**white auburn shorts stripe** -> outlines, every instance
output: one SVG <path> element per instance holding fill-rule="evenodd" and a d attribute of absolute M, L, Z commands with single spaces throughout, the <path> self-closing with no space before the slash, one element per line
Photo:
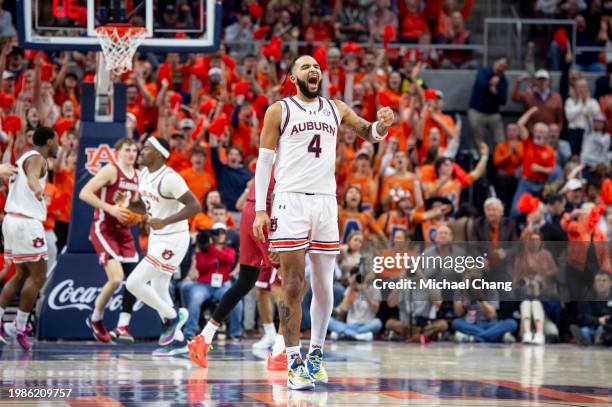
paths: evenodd
<path fill-rule="evenodd" d="M 271 218 L 274 225 L 270 234 L 270 242 L 273 251 L 288 251 L 304 249 L 311 253 L 320 253 L 339 254 L 339 246 L 338 216 L 336 196 L 331 195 L 296 193 L 292 192 L 282 192 L 275 194 L 272 206 Z"/>

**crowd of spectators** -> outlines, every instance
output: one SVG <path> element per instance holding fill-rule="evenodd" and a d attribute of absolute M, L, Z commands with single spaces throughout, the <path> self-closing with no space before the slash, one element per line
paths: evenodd
<path fill-rule="evenodd" d="M 136 54 L 133 71 L 115 79 L 127 84 L 127 134 L 142 144 L 150 135 L 168 138 L 172 150 L 167 164 L 181 173 L 202 204 L 202 212 L 190 221 L 194 242 L 177 286 L 177 299 L 190 309 L 191 317 L 185 332 L 197 333 L 202 306 L 210 299 L 218 299 L 232 283 L 240 246 L 236 232 L 241 205 L 251 184 L 265 107 L 294 91 L 285 78 L 288 65 L 300 52 L 311 52 L 323 69 L 322 96 L 342 99 L 360 115 L 373 122 L 380 106 L 389 106 L 396 112 L 396 122 L 385 141 L 376 146 L 358 139 L 349 129 L 339 128 L 336 168 L 340 237 L 343 244 L 336 275 L 334 317 L 330 325 L 331 337 L 370 340 L 378 337 L 425 341 L 454 337 L 458 341 L 513 341 L 519 336 L 524 342 L 542 344 L 546 340 L 574 340 L 582 344 L 604 341 L 610 328 L 611 271 L 609 241 L 612 234 L 612 176 L 609 127 L 612 123 L 610 75 L 604 76 L 593 93 L 576 68 L 566 65 L 560 88 L 553 90 L 548 70 L 522 76 L 511 88 L 505 74 L 509 61 L 503 57 L 477 72 L 465 122 L 444 112 L 445 90 L 429 88 L 421 73 L 428 65 L 469 66 L 469 55 L 402 50 L 399 54 L 378 45 L 363 47 L 350 41 L 385 41 L 391 32 L 398 42 L 427 44 L 433 40 L 459 43 L 470 38 L 463 24 L 474 2 L 466 0 L 460 8 L 452 1 L 428 1 L 424 9 L 417 1 L 376 0 L 370 10 L 358 1 L 304 1 L 301 14 L 296 2 L 272 0 L 258 10 L 251 2 L 224 2 L 224 42 L 216 54 Z M 54 127 L 62 145 L 59 156 L 49 162 L 51 176 L 45 191 L 50 215 L 45 225 L 50 248 L 61 250 L 67 241 L 79 138 L 80 82 L 93 80 L 97 55 L 92 52 L 36 52 L 20 49 L 14 37 L 5 41 L 0 50 L 0 140 L 4 162 L 13 162 L 31 147 L 32 130 L 42 125 Z M 373 279 L 422 279 L 449 277 L 443 268 L 422 269 L 412 276 L 404 270 L 388 270 L 380 276 L 368 270 L 372 256 L 406 252 L 459 257 L 464 249 L 456 242 L 486 242 L 481 251 L 488 254 L 487 272 L 494 281 L 510 281 L 526 289 L 521 297 L 495 290 L 484 297 L 468 292 L 445 293 L 434 290 L 372 290 Z M 237 338 L 254 329 L 255 306 L 246 300 L 230 317 L 228 334 Z M 499 109 L 511 99 L 524 105 L 524 114 L 515 122 L 502 115 Z M 341 48 L 282 45 L 296 38 L 308 41 L 340 41 Z M 463 138 L 473 145 L 473 159 L 466 161 L 458 152 Z M 461 278 L 477 278 L 479 271 L 469 269 Z M 12 274 L 8 263 L 1 271 L 4 281 Z M 146 229 L 142 227 L 141 245 L 146 248 Z M 475 198 L 475 191 L 483 191 L 487 201 Z M 4 200 L 8 186 L 4 182 L 1 196 Z M 554 251 L 545 243 L 557 241 Z"/>

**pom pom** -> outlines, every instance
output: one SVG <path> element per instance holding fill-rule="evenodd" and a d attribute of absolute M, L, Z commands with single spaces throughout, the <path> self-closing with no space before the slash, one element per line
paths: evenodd
<path fill-rule="evenodd" d="M 261 27 L 255 31 L 254 31 L 253 35 L 254 39 L 259 40 L 260 40 L 264 39 L 270 30 L 272 28 L 269 26 L 263 26 Z"/>
<path fill-rule="evenodd" d="M 279 37 L 273 36 L 268 44 L 262 48 L 262 53 L 265 57 L 270 58 L 276 61 L 280 61 L 282 54 L 282 42 Z"/>
<path fill-rule="evenodd" d="M 14 105 L 15 101 L 15 99 L 12 95 L 5 93 L 0 93 L 0 109 L 4 110 L 5 112 L 10 110 Z"/>
<path fill-rule="evenodd" d="M 200 106 L 200 112 L 204 115 L 208 116 L 212 110 L 216 108 L 217 102 L 215 99 L 208 99 L 203 102 Z"/>
<path fill-rule="evenodd" d="M 313 52 L 312 56 L 319 64 L 322 71 L 323 71 L 327 70 L 327 66 L 326 51 L 325 47 L 317 47 Z"/>
<path fill-rule="evenodd" d="M 340 89 L 338 85 L 334 83 L 330 85 L 328 90 L 329 92 L 330 97 L 334 98 L 340 91 Z"/>
<path fill-rule="evenodd" d="M 179 110 L 182 102 L 182 98 L 179 92 L 173 92 L 170 97 L 170 106 L 172 110 Z"/>
<path fill-rule="evenodd" d="M 561 28 L 559 28 L 554 32 L 553 36 L 553 40 L 558 46 L 561 52 L 565 52 L 568 49 L 570 41 L 565 30 Z"/>
<path fill-rule="evenodd" d="M 264 11 L 262 7 L 257 3 L 254 2 L 249 5 L 249 9 L 251 16 L 257 19 L 263 17 Z"/>
<path fill-rule="evenodd" d="M 223 113 L 211 121 L 209 128 L 210 133 L 215 135 L 220 136 L 224 133 L 228 123 L 227 116 Z"/>
<path fill-rule="evenodd" d="M 232 57 L 226 54 L 225 54 L 221 56 L 221 60 L 230 71 L 235 69 L 237 65 L 237 64 L 236 60 Z"/>
<path fill-rule="evenodd" d="M 48 63 L 44 63 L 41 68 L 40 79 L 42 81 L 50 81 L 52 77 L 53 73 L 53 65 Z"/>
<path fill-rule="evenodd" d="M 21 117 L 14 114 L 10 114 L 5 116 L 2 123 L 3 129 L 6 133 L 16 134 L 17 132 L 21 131 L 22 127 Z"/>
<path fill-rule="evenodd" d="M 539 206 L 540 200 L 527 193 L 521 195 L 517 204 L 517 208 L 520 212 L 525 214 L 529 214 L 535 211 Z"/>
<path fill-rule="evenodd" d="M 236 96 L 241 95 L 243 95 L 247 93 L 249 89 L 249 82 L 243 81 L 236 83 L 234 89 L 234 93 Z"/>
<path fill-rule="evenodd" d="M 72 128 L 74 124 L 74 122 L 72 119 L 60 118 L 55 122 L 54 129 L 60 138 L 65 132 L 66 132 Z"/>
<path fill-rule="evenodd" d="M 359 53 L 363 51 L 363 50 L 362 46 L 357 43 L 351 42 L 349 41 L 344 44 L 342 48 L 342 52 L 345 53 L 350 53 L 354 52 L 355 53 Z"/>
<path fill-rule="evenodd" d="M 611 178 L 607 178 L 602 184 L 600 195 L 602 202 L 606 205 L 612 205 L 612 180 Z"/>
<path fill-rule="evenodd" d="M 383 45 L 386 50 L 387 47 L 389 42 L 394 39 L 396 35 L 394 27 L 391 25 L 387 25 L 384 27 L 383 36 Z"/>
<path fill-rule="evenodd" d="M 436 93 L 435 89 L 431 89 L 425 89 L 424 92 L 424 96 L 425 100 L 435 100 L 436 98 Z"/>

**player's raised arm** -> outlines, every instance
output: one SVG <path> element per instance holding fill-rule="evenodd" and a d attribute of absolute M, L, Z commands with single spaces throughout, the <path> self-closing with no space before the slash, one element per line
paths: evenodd
<path fill-rule="evenodd" d="M 274 153 L 277 147 L 280 136 L 280 125 L 282 113 L 282 109 L 280 103 L 276 102 L 267 109 L 260 139 L 260 145 L 255 176 L 256 216 L 253 225 L 253 232 L 255 236 L 265 243 L 264 228 L 270 229 L 270 219 L 266 212 L 266 204 L 267 192 L 269 185 L 274 157 Z"/>
<path fill-rule="evenodd" d="M 40 201 L 42 201 L 44 197 L 44 191 L 39 184 L 39 180 L 43 174 L 43 169 L 45 162 L 45 158 L 40 155 L 35 155 L 25 160 L 24 166 L 24 171 L 26 175 L 27 179 L 27 184 L 30 189 L 34 192 L 36 198 Z"/>
<path fill-rule="evenodd" d="M 385 106 L 377 111 L 377 120 L 374 124 L 358 116 L 347 104 L 340 100 L 335 99 L 334 101 L 338 109 L 341 116 L 341 123 L 352 129 L 356 135 L 363 139 L 373 143 L 377 143 L 385 139 L 389 130 L 393 123 L 394 119 L 394 114 L 391 108 Z"/>

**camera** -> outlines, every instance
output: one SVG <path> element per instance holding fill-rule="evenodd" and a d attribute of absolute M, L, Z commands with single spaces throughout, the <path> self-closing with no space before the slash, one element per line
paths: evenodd
<path fill-rule="evenodd" d="M 196 237 L 196 243 L 201 252 L 205 252 L 208 250 L 208 246 L 212 243 L 212 237 L 218 236 L 221 231 L 223 230 L 219 229 L 199 229 L 198 233 Z"/>
<path fill-rule="evenodd" d="M 358 284 L 362 284 L 364 280 L 364 275 L 361 271 L 360 267 L 358 266 L 352 267 L 349 273 L 350 276 L 356 275 L 355 280 L 356 283 Z"/>

